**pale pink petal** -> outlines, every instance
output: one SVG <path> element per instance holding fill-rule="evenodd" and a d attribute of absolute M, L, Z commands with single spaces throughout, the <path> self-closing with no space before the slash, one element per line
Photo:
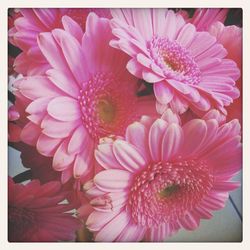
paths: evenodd
<path fill-rule="evenodd" d="M 181 151 L 183 156 L 190 156 L 195 154 L 199 149 L 200 145 L 202 145 L 204 139 L 205 139 L 207 131 L 207 127 L 205 122 L 202 120 L 198 119 L 194 119 L 184 125 L 183 127 L 184 139 L 185 137 L 183 147 Z"/>
<path fill-rule="evenodd" d="M 119 235 L 129 222 L 129 216 L 127 212 L 125 211 L 123 211 L 119 214 L 112 220 L 103 227 L 97 234 L 95 238 L 96 241 L 109 242 L 114 241 Z"/>
<path fill-rule="evenodd" d="M 120 164 L 114 154 L 113 149 L 113 143 L 103 143 L 105 144 L 100 144 L 97 146 L 97 150 L 95 150 L 95 157 L 98 162 L 103 168 L 108 169 L 124 169 Z"/>
<path fill-rule="evenodd" d="M 128 187 L 129 187 L 131 180 L 131 173 L 125 170 L 111 169 L 107 169 L 109 170 L 105 170 L 97 174 L 94 179 L 95 184 L 102 190 L 104 191 L 111 192 L 119 192 L 124 189 Z"/>
<path fill-rule="evenodd" d="M 90 137 L 88 133 L 82 124 L 76 128 L 72 135 L 68 145 L 68 153 L 71 154 L 76 154 L 81 152 L 84 147 L 88 147 L 90 143 L 91 138 Z"/>
<path fill-rule="evenodd" d="M 181 30 L 178 35 L 176 41 L 178 41 L 179 44 L 185 47 L 188 47 L 190 43 L 191 43 L 195 35 L 196 30 L 194 26 L 191 24 L 186 24 Z"/>
<path fill-rule="evenodd" d="M 98 231 L 106 225 L 104 224 L 106 224 L 114 218 L 119 214 L 119 211 L 116 210 L 108 213 L 104 212 L 95 211 L 91 213 L 86 222 L 86 224 L 89 230 L 94 231 Z"/>
<path fill-rule="evenodd" d="M 66 94 L 70 95 L 71 97 L 75 97 L 79 96 L 80 92 L 79 86 L 76 83 L 74 79 L 70 74 L 67 74 L 67 72 L 58 70 L 56 69 L 51 69 L 46 72 L 46 73 L 53 84 L 56 86 Z"/>
<path fill-rule="evenodd" d="M 116 158 L 121 165 L 127 170 L 132 171 L 130 172 L 135 172 L 142 168 L 146 163 L 144 159 L 138 151 L 133 145 L 126 142 L 127 141 L 120 140 L 116 140 L 113 145 L 113 151 Z"/>
<path fill-rule="evenodd" d="M 126 140 L 130 143 L 136 146 L 136 147 L 141 153 L 141 154 L 146 161 L 148 161 L 150 160 L 148 156 L 149 154 L 149 148 L 147 144 L 148 140 L 148 131 L 144 125 L 142 123 L 138 122 L 135 122 L 133 123 L 127 127 L 126 132 Z"/>
<path fill-rule="evenodd" d="M 72 132 L 78 125 L 77 123 L 73 122 L 70 121 L 70 122 L 59 121 L 55 119 L 49 115 L 46 115 L 43 119 L 41 124 L 42 132 L 46 135 L 53 138 L 64 138 L 70 136 Z"/>
<path fill-rule="evenodd" d="M 68 168 L 70 164 L 74 161 L 75 157 L 75 155 L 69 155 L 67 152 L 68 140 L 65 139 L 60 145 L 56 151 L 53 160 L 53 168 L 58 171 L 61 171 Z"/>
<path fill-rule="evenodd" d="M 150 129 L 149 134 L 149 147 L 152 159 L 157 162 L 160 161 L 161 157 L 161 151 L 162 139 L 164 134 L 166 130 L 168 125 L 167 122 L 161 119 L 157 119 L 153 124 Z"/>
<path fill-rule="evenodd" d="M 138 242 L 142 240 L 145 233 L 146 228 L 133 223 L 131 220 L 129 223 L 124 229 L 116 240 L 118 242 Z"/>
<path fill-rule="evenodd" d="M 78 101 L 72 98 L 64 96 L 59 96 L 61 97 L 54 98 L 49 104 L 47 110 L 48 112 L 52 117 L 61 121 L 74 121 L 78 120 L 81 116 L 80 106 L 79 105 Z"/>
<path fill-rule="evenodd" d="M 37 76 L 33 77 L 29 77 L 22 79 L 17 87 L 24 96 L 32 100 L 34 100 L 41 97 L 54 97 L 58 96 L 63 93 L 49 81 L 46 77 L 40 76 Z"/>
<path fill-rule="evenodd" d="M 92 167 L 93 156 L 93 154 L 91 158 L 91 155 L 90 150 L 85 150 L 83 151 L 85 152 L 77 154 L 75 160 L 73 167 L 73 174 L 75 178 L 79 178 L 80 177 L 87 174 Z M 85 154 L 86 151 L 89 153 L 87 154 Z"/>
<path fill-rule="evenodd" d="M 174 123 L 173 123 L 169 125 L 166 130 L 162 140 L 162 154 L 161 152 L 162 161 L 163 161 L 167 162 L 172 160 L 179 152 L 179 150 L 183 142 L 183 133 L 182 129 L 178 124 Z"/>
<path fill-rule="evenodd" d="M 50 157 L 54 155 L 55 152 L 62 140 L 61 138 L 53 138 L 46 136 L 48 135 L 41 134 L 38 139 L 36 145 L 38 152 L 43 155 L 46 156 Z"/>
<path fill-rule="evenodd" d="M 79 84 L 81 84 L 89 79 L 89 74 L 87 68 L 84 66 L 88 64 L 87 63 L 80 45 L 78 41 L 75 38 L 65 31 L 58 29 L 56 29 L 52 31 L 52 33 L 55 38 L 60 44 L 61 47 L 65 58 L 70 69 L 76 80 Z M 78 63 L 81 62 L 80 64 Z"/>
<path fill-rule="evenodd" d="M 192 230 L 196 229 L 199 225 L 200 219 L 195 216 L 194 214 L 189 213 L 188 212 L 185 216 L 179 219 L 179 222 L 181 226 L 188 230 Z"/>
<path fill-rule="evenodd" d="M 69 17 L 67 16 L 63 16 L 62 18 L 62 22 L 64 29 L 68 32 L 74 37 L 78 40 L 78 41 L 80 44 L 82 39 L 83 33 L 83 32 L 79 24 Z"/>
<path fill-rule="evenodd" d="M 153 85 L 154 89 L 154 93 L 158 101 L 163 104 L 167 104 L 172 100 L 174 93 L 173 89 L 171 87 L 167 86 L 167 84 L 163 82 L 158 82 Z"/>

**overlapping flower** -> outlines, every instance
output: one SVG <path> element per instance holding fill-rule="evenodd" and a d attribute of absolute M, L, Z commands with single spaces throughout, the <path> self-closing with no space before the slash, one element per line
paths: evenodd
<path fill-rule="evenodd" d="M 240 183 L 230 181 L 241 169 L 241 64 L 241 27 L 223 25 L 229 10 L 209 9 L 196 10 L 192 18 L 186 10 L 141 9 L 22 9 L 11 14 L 9 28 L 9 41 L 22 51 L 12 62 L 15 72 L 11 79 L 16 78 L 9 88 L 13 103 L 9 109 L 9 140 L 12 146 L 20 150 L 24 166 L 31 169 L 9 181 L 9 241 L 56 241 L 75 240 L 75 230 L 85 226 L 94 234 L 90 240 L 101 241 L 163 241 L 181 229 L 193 230 L 198 227 L 201 219 L 211 219 L 212 211 L 224 208 L 230 191 L 236 189 Z M 77 218 L 63 212 L 77 208 Z M 17 182 L 32 179 L 27 185 L 14 184 L 13 180 Z M 29 230 L 36 230 L 37 234 L 31 236 Z M 238 37 L 231 42 L 233 35 Z M 18 224 L 20 230 L 14 231 Z M 60 205 L 61 200 L 67 204 Z"/>

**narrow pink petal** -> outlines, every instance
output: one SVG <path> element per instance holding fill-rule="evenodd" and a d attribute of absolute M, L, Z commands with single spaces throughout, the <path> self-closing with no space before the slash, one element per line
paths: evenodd
<path fill-rule="evenodd" d="M 70 75 L 71 73 L 68 67 L 67 63 L 60 47 L 53 36 L 52 33 L 48 32 L 44 32 L 39 34 L 37 42 L 38 42 L 39 47 L 46 58 L 52 67 L 55 69 L 62 70 L 60 71 L 65 72 Z"/>
<path fill-rule="evenodd" d="M 145 233 L 146 228 L 133 223 L 131 220 L 129 223 L 124 229 L 121 233 L 116 240 L 118 242 L 138 242 L 142 240 Z"/>
<path fill-rule="evenodd" d="M 42 97 L 40 98 L 39 98 L 30 103 L 27 107 L 25 111 L 28 113 L 33 114 L 37 114 L 46 112 L 48 103 L 49 103 L 52 98 L 53 97 Z"/>
<path fill-rule="evenodd" d="M 54 25 L 56 21 L 57 15 L 56 11 L 55 9 L 43 8 L 34 8 L 33 10 L 36 15 L 43 24 L 45 26 L 50 29 L 54 28 Z"/>
<path fill-rule="evenodd" d="M 160 161 L 161 159 L 161 149 L 163 136 L 166 130 L 168 125 L 167 122 L 161 119 L 157 119 L 152 125 L 149 132 L 149 147 L 152 159 L 156 162 Z"/>
<path fill-rule="evenodd" d="M 140 65 L 137 60 L 132 58 L 132 59 L 129 60 L 126 67 L 129 72 L 133 75 L 139 78 L 142 78 L 142 69 L 143 69 Z"/>
<path fill-rule="evenodd" d="M 150 160 L 148 156 L 149 155 L 148 136 L 148 131 L 144 125 L 142 123 L 138 122 L 135 122 L 133 123 L 127 127 L 126 132 L 126 140 L 130 143 L 136 146 L 136 147 L 141 153 L 141 154 L 146 161 L 148 161 Z"/>
<path fill-rule="evenodd" d="M 83 52 L 79 43 L 75 38 L 65 31 L 58 29 L 56 29 L 52 31 L 53 35 L 57 41 L 59 41 L 60 44 L 65 58 L 67 62 L 70 69 L 78 83 L 81 84 L 89 79 L 89 75 L 87 70 L 86 69 L 85 65 L 87 65 L 87 63 L 83 54 Z M 80 64 L 78 63 L 81 62 Z"/>
<path fill-rule="evenodd" d="M 151 70 L 147 70 L 146 67 L 144 70 L 143 68 L 142 75 L 144 80 L 150 83 L 152 83 L 159 82 L 163 80 L 163 76 L 161 76 L 157 74 Z"/>
<path fill-rule="evenodd" d="M 184 125 L 183 127 L 184 137 L 185 138 L 184 141 L 183 147 L 181 151 L 184 157 L 185 156 L 190 156 L 194 154 L 199 150 L 200 145 L 202 145 L 204 139 L 205 139 L 207 131 L 207 127 L 205 121 L 204 121 L 200 119 L 194 119 Z"/>
<path fill-rule="evenodd" d="M 78 40 L 79 43 L 81 43 L 82 37 L 83 36 L 83 32 L 79 24 L 69 17 L 67 16 L 63 16 L 62 19 L 62 23 L 65 30 L 66 31 L 69 33 Z"/>
<path fill-rule="evenodd" d="M 183 142 L 183 133 L 182 129 L 178 124 L 174 123 L 173 123 L 169 125 L 165 132 L 164 136 L 162 140 L 162 161 L 171 161 L 175 155 L 179 153 L 179 150 Z"/>
<path fill-rule="evenodd" d="M 198 216 L 201 218 L 207 219 L 211 219 L 213 215 L 210 213 L 209 209 L 205 208 L 206 207 L 196 206 L 195 208 L 194 206 L 193 213 L 197 213 L 197 217 Z"/>
<path fill-rule="evenodd" d="M 56 152 L 53 159 L 53 168 L 58 171 L 61 171 L 68 168 L 73 161 L 74 161 L 75 157 L 74 155 L 69 155 L 67 152 L 68 140 L 65 139 L 60 145 L 56 151 Z"/>
<path fill-rule="evenodd" d="M 77 100 L 74 99 L 69 97 L 63 96 L 59 96 L 61 97 L 54 98 L 49 104 L 47 110 L 50 115 L 54 118 L 59 120 L 60 121 L 74 121 L 78 120 L 81 116 L 80 106 Z"/>
<path fill-rule="evenodd" d="M 63 140 L 60 138 L 53 138 L 46 136 L 48 135 L 41 134 L 38 139 L 37 142 L 36 146 L 39 153 L 45 156 L 47 156 L 49 157 L 54 155 L 56 150 L 61 142 Z"/>
<path fill-rule="evenodd" d="M 134 22 L 134 26 L 142 35 L 145 39 L 145 40 L 149 41 L 153 36 L 152 24 L 151 17 L 151 10 L 149 9 L 132 9 L 132 17 Z"/>
<path fill-rule="evenodd" d="M 191 44 L 188 49 L 191 53 L 193 57 L 197 57 L 199 55 L 203 53 L 214 45 L 215 45 L 216 41 L 216 38 L 212 36 L 207 32 L 197 32 Z"/>
<path fill-rule="evenodd" d="M 174 123 L 179 124 L 181 123 L 180 118 L 177 114 L 173 113 L 173 111 L 169 108 L 162 114 L 161 119 L 162 119 L 169 123 Z"/>
<path fill-rule="evenodd" d="M 183 27 L 179 33 L 176 40 L 180 45 L 186 48 L 189 46 L 193 39 L 196 31 L 195 26 L 189 23 L 184 26 Z"/>
<path fill-rule="evenodd" d="M 216 182 L 215 182 L 213 186 L 213 190 L 217 191 L 218 192 L 228 192 L 236 189 L 242 185 L 238 182 L 230 182 L 224 181 L 226 182 L 218 181 Z"/>
<path fill-rule="evenodd" d="M 68 153 L 71 154 L 76 154 L 81 152 L 84 147 L 89 147 L 90 141 L 91 139 L 88 133 L 82 124 L 80 124 L 75 130 L 72 135 L 68 145 Z"/>
<path fill-rule="evenodd" d="M 161 104 L 167 104 L 172 100 L 174 93 L 171 87 L 167 86 L 168 85 L 163 82 L 158 82 L 153 85 L 154 89 L 154 92 L 157 99 Z"/>
<path fill-rule="evenodd" d="M 200 219 L 196 218 L 197 217 L 191 214 L 192 213 L 187 213 L 185 216 L 179 219 L 179 222 L 182 227 L 188 230 L 192 230 L 196 229 L 199 225 Z"/>
<path fill-rule="evenodd" d="M 53 84 L 65 93 L 69 95 L 74 98 L 76 98 L 78 97 L 80 93 L 78 92 L 80 91 L 79 87 L 76 83 L 74 79 L 71 75 L 66 72 L 61 71 L 56 69 L 49 69 L 46 73 Z"/>
<path fill-rule="evenodd" d="M 101 229 L 97 234 L 95 238 L 96 241 L 108 242 L 115 241 L 115 240 L 126 226 L 129 222 L 130 217 L 128 213 L 129 212 L 123 211 L 118 215 Z"/>
<path fill-rule="evenodd" d="M 114 154 L 118 161 L 125 169 L 130 171 L 131 172 L 135 172 L 139 170 L 143 167 L 144 167 L 146 163 L 144 159 L 135 147 L 127 142 L 122 140 L 117 140 L 114 142 L 113 149 Z"/>
<path fill-rule="evenodd" d="M 64 184 L 69 181 L 72 176 L 73 176 L 73 172 L 72 167 L 70 167 L 62 171 L 61 177 L 61 181 L 63 185 Z"/>
<path fill-rule="evenodd" d="M 124 189 L 129 188 L 130 184 L 132 180 L 131 177 L 131 173 L 125 170 L 111 169 L 107 169 L 109 170 L 105 170 L 99 173 L 94 177 L 94 181 L 95 183 L 101 190 L 109 192 L 119 192 Z"/>
<path fill-rule="evenodd" d="M 81 154 L 81 153 L 76 155 L 75 161 L 73 167 L 73 174 L 75 178 L 79 178 L 80 177 L 84 174 L 86 175 L 92 168 L 93 167 L 91 163 L 91 158 L 93 159 L 93 155 L 92 157 L 89 157 L 90 154 L 91 156 L 91 151 L 89 155 L 83 154 L 85 153 Z M 89 150 L 84 150 L 87 151 Z"/>
<path fill-rule="evenodd" d="M 172 10 L 168 10 L 170 11 L 167 11 L 165 18 L 164 26 L 165 26 L 164 32 L 169 40 L 174 40 L 177 32 L 178 32 L 178 30 L 176 26 L 177 26 L 176 23 L 176 15 Z"/>
<path fill-rule="evenodd" d="M 34 100 L 41 97 L 55 97 L 61 94 L 62 94 L 62 92 L 50 82 L 48 78 L 43 76 L 36 76 L 32 77 L 29 77 L 22 79 L 18 87 L 18 88 L 23 95 L 28 98 Z"/>
<path fill-rule="evenodd" d="M 95 151 L 95 157 L 98 162 L 103 168 L 108 169 L 123 169 L 123 168 L 118 161 L 115 156 L 113 150 L 113 143 L 106 143 L 102 144 L 99 144 L 96 150 Z"/>
<path fill-rule="evenodd" d="M 94 199 L 91 199 L 90 203 L 94 208 L 97 211 L 109 212 L 117 210 L 120 210 L 126 205 L 128 196 L 127 192 L 115 192 L 117 193 L 112 193 L 96 196 L 98 197 L 94 197 Z"/>
<path fill-rule="evenodd" d="M 50 137 L 55 138 L 64 138 L 70 136 L 71 134 L 78 125 L 78 123 L 70 121 L 70 122 L 59 121 L 55 119 L 49 115 L 46 115 L 42 121 L 41 125 L 42 131 L 44 134 Z"/>
<path fill-rule="evenodd" d="M 86 224 L 89 230 L 94 231 L 94 232 L 97 231 L 101 230 L 105 225 L 119 214 L 119 211 L 113 211 L 108 213 L 106 212 L 93 211 L 88 218 L 86 222 Z"/>

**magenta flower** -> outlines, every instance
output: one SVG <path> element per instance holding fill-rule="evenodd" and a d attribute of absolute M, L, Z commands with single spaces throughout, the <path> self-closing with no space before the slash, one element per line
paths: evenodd
<path fill-rule="evenodd" d="M 61 29 L 56 29 L 51 32 L 39 34 L 38 45 L 52 68 L 46 72 L 45 76 L 28 77 L 14 83 L 18 93 L 30 99 L 30 104 L 26 110 L 29 114 L 28 118 L 30 122 L 22 130 L 21 137 L 23 141 L 31 145 L 36 145 L 38 151 L 45 156 L 53 156 L 53 169 L 63 172 L 62 179 L 64 184 L 72 175 L 76 178 L 85 177 L 92 173 L 94 162 L 94 148 L 100 138 L 109 135 L 122 135 L 128 124 L 140 118 L 142 114 L 155 114 L 154 100 L 150 97 L 137 97 L 137 79 L 126 70 L 127 56 L 119 51 L 109 46 L 109 41 L 113 38 L 108 18 L 99 18 L 92 12 L 87 18 L 86 31 L 82 39 L 76 39 L 80 34 L 75 32 L 71 33 Z M 70 24 L 72 20 L 65 15 L 63 21 Z"/>
<path fill-rule="evenodd" d="M 207 32 L 198 32 L 194 25 L 185 22 L 182 16 L 170 10 L 156 9 L 112 9 L 111 13 L 113 17 L 112 24 L 112 32 L 118 39 L 111 42 L 112 46 L 123 51 L 131 57 L 127 65 L 127 69 L 134 75 L 139 78 L 153 84 L 154 92 L 158 102 L 158 106 L 170 107 L 175 112 L 182 113 L 186 111 L 188 107 L 194 110 L 201 111 L 208 111 L 209 109 L 216 108 L 226 113 L 224 106 L 230 105 L 234 99 L 239 98 L 239 91 L 235 86 L 235 81 L 239 78 L 240 72 L 235 62 L 225 58 L 227 52 L 222 45 L 216 42 L 216 38 L 212 36 Z"/>
<path fill-rule="evenodd" d="M 229 180 L 241 169 L 241 147 L 240 126 L 238 121 L 234 120 L 219 127 L 217 119 L 194 119 L 181 126 L 178 117 L 168 110 L 161 119 L 153 120 L 147 116 L 142 117 L 141 121 L 132 123 L 127 129 L 125 138 L 107 141 L 99 145 L 95 153 L 95 157 L 103 169 L 92 180 L 85 184 L 84 188 L 91 200 L 90 204 L 94 207 L 95 211 L 91 213 L 86 223 L 89 229 L 94 232 L 96 241 L 139 241 L 143 239 L 147 241 L 162 241 L 182 228 L 192 231 L 198 227 L 201 219 L 209 219 L 213 216 L 210 212 L 223 208 L 228 197 L 229 191 L 234 190 L 240 184 Z"/>
<path fill-rule="evenodd" d="M 74 240 L 75 238 L 75 232 L 81 225 L 77 219 L 73 217 L 70 213 L 65 213 L 72 209 L 71 205 L 65 204 L 57 204 L 65 199 L 65 193 L 61 192 L 61 186 L 59 182 L 50 182 L 43 185 L 40 185 L 39 181 L 34 180 L 25 185 L 19 184 L 15 184 L 9 176 L 8 186 L 9 184 L 8 197 L 8 220 L 9 242 L 40 242 Z"/>
<path fill-rule="evenodd" d="M 12 44 L 18 47 L 22 50 L 22 53 L 15 59 L 14 66 L 15 71 L 24 75 L 36 75 L 43 74 L 50 68 L 49 64 L 43 54 L 42 54 L 37 42 L 37 38 L 40 33 L 51 31 L 56 28 L 60 28 L 64 27 L 64 29 L 70 32 L 79 32 L 83 34 L 81 30 L 85 31 L 85 26 L 87 15 L 92 11 L 103 17 L 111 17 L 109 9 L 104 9 L 74 8 L 76 9 L 69 8 L 65 9 L 65 8 L 56 9 L 52 8 L 44 9 L 41 8 L 37 9 L 27 9 L 23 8 L 17 15 L 14 11 L 13 17 L 14 21 L 11 22 L 11 29 L 9 29 L 9 39 Z M 61 18 L 66 15 L 72 18 L 71 22 L 66 22 Z"/>

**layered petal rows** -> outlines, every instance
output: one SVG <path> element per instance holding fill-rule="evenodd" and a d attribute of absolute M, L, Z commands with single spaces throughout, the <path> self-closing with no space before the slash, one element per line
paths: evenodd
<path fill-rule="evenodd" d="M 228 194 L 240 186 L 240 182 L 234 181 L 242 167 L 242 33 L 241 9 L 121 9 L 64 8 L 8 9 L 8 36 L 9 40 L 8 77 L 8 138 L 10 149 L 9 156 L 8 205 L 8 238 L 10 242 L 51 242 L 74 241 L 123 242 L 156 242 L 165 241 L 182 229 L 192 231 L 199 227 L 203 219 L 212 219 L 214 211 L 223 209 L 233 199 Z M 208 232 L 206 241 L 213 241 Z M 225 219 L 222 212 L 220 219 L 223 224 Z M 238 231 L 236 238 L 242 237 Z"/>

